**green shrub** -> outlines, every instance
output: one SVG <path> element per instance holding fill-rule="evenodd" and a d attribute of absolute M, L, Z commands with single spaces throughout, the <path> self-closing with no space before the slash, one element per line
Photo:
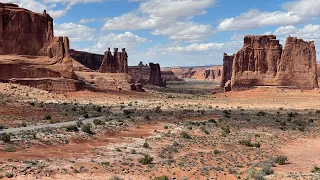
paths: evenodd
<path fill-rule="evenodd" d="M 231 133 L 230 128 L 229 126 L 223 126 L 221 127 L 222 133 L 222 135 L 225 136 L 229 135 Z"/>
<path fill-rule="evenodd" d="M 84 133 L 85 132 L 89 134 L 93 134 L 92 129 L 91 131 L 91 127 L 89 123 L 82 125 L 81 129 Z"/>
<path fill-rule="evenodd" d="M 214 150 L 214 154 L 220 154 L 222 152 L 216 149 Z"/>
<path fill-rule="evenodd" d="M 152 180 L 169 180 L 168 176 L 158 176 L 160 177 L 156 177 Z"/>
<path fill-rule="evenodd" d="M 144 148 L 150 148 L 150 146 L 146 141 L 143 145 Z"/>
<path fill-rule="evenodd" d="M 288 160 L 289 159 L 285 156 L 278 156 L 275 160 L 274 162 L 279 164 L 280 165 L 284 165 Z"/>
<path fill-rule="evenodd" d="M 108 162 L 101 162 L 100 164 L 103 166 L 110 166 L 110 163 Z"/>
<path fill-rule="evenodd" d="M 259 111 L 257 114 L 257 116 L 265 116 L 267 114 L 263 111 Z"/>
<path fill-rule="evenodd" d="M 117 176 L 113 176 L 108 180 L 125 180 Z"/>
<path fill-rule="evenodd" d="M 7 179 L 8 178 L 13 178 L 14 176 L 12 173 L 8 172 L 6 174 Z"/>
<path fill-rule="evenodd" d="M 311 171 L 311 173 L 320 173 L 320 168 L 316 166 L 314 166 L 314 167 Z"/>
<path fill-rule="evenodd" d="M 105 125 L 105 122 L 101 120 L 97 119 L 94 119 L 93 122 L 93 124 L 97 126 L 98 125 Z"/>
<path fill-rule="evenodd" d="M 51 115 L 48 115 L 44 118 L 47 120 L 51 120 L 52 119 Z"/>
<path fill-rule="evenodd" d="M 65 127 L 66 131 L 71 132 L 75 132 L 79 131 L 79 130 L 76 125 L 69 125 Z"/>
<path fill-rule="evenodd" d="M 151 164 L 153 160 L 153 157 L 149 156 L 151 155 L 143 154 L 143 157 L 139 159 L 139 162 L 144 165 Z"/>
<path fill-rule="evenodd" d="M 5 148 L 5 152 L 16 152 L 16 148 L 13 146 L 9 146 Z"/>
<path fill-rule="evenodd" d="M 4 134 L 0 134 L 0 140 L 6 143 L 9 143 L 11 140 L 11 135 L 6 133 L 2 133 Z"/>
<path fill-rule="evenodd" d="M 261 144 L 259 143 L 252 143 L 250 139 L 246 140 L 241 140 L 240 139 L 239 144 L 242 145 L 249 147 L 253 147 L 260 148 Z"/>
<path fill-rule="evenodd" d="M 192 138 L 187 132 L 183 131 L 180 133 L 180 136 L 185 139 L 192 139 Z"/>

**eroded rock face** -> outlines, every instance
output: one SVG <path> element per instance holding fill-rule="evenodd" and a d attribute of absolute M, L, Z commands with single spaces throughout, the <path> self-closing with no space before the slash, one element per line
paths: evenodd
<path fill-rule="evenodd" d="M 263 35 L 261 36 L 245 36 L 243 48 L 235 54 L 233 62 L 231 84 L 232 87 L 262 86 L 275 86 L 275 85 L 300 87 L 309 89 L 318 88 L 316 58 L 316 54 L 314 42 L 308 42 L 292 37 L 287 37 L 285 48 L 284 51 L 274 35 Z"/>
<path fill-rule="evenodd" d="M 166 83 L 165 80 L 162 79 L 161 74 L 160 66 L 159 64 L 149 63 L 150 70 L 150 74 L 149 83 L 153 85 L 164 87 L 166 87 Z"/>
<path fill-rule="evenodd" d="M 35 13 L 25 9 L 17 7 L 17 5 L 0 3 L 0 55 L 11 54 L 25 55 L 29 55 L 38 56 L 41 49 L 48 43 L 53 39 L 53 19 L 45 12 L 42 14 Z"/>
<path fill-rule="evenodd" d="M 28 10 L 21 8 L 14 4 L 8 4 L 0 3 L 0 67 L 2 67 L 0 74 L 0 81 L 20 82 L 26 85 L 34 86 L 48 90 L 49 89 L 64 90 L 68 91 L 68 89 L 72 91 L 76 89 L 74 81 L 69 83 L 68 79 L 77 79 L 76 75 L 74 74 L 72 60 L 69 55 L 69 41 L 68 37 L 53 37 L 53 19 L 45 11 L 41 14 L 32 12 Z M 52 88 L 56 85 L 64 86 L 64 83 L 66 87 L 60 87 Z"/>
<path fill-rule="evenodd" d="M 88 68 L 92 70 L 99 70 L 100 66 L 101 66 L 104 55 L 96 54 L 87 52 L 79 51 L 78 51 L 71 49 L 69 52 L 71 57 L 77 61 L 81 64 Z"/>
<path fill-rule="evenodd" d="M 220 87 L 224 87 L 227 81 L 231 80 L 232 74 L 232 67 L 233 63 L 234 55 L 232 55 L 230 56 L 225 53 L 224 52 L 223 62 L 223 66 L 221 82 Z"/>
<path fill-rule="evenodd" d="M 282 49 L 281 45 L 274 35 L 264 35 L 260 36 L 245 36 L 243 48 L 235 54 L 232 70 L 232 87 L 241 86 L 266 85 L 270 85 L 274 84 L 274 79 L 276 75 L 277 69 L 277 63 L 281 57 Z"/>
<path fill-rule="evenodd" d="M 288 37 L 285 46 L 281 59 L 278 64 L 278 72 L 276 78 L 280 85 L 287 86 L 293 86 L 311 89 L 312 88 L 318 88 L 317 66 L 316 61 L 316 53 L 315 46 L 313 41 L 309 42 L 298 39 L 295 37 Z"/>
<path fill-rule="evenodd" d="M 128 55 L 124 47 L 122 50 L 122 52 L 118 52 L 118 48 L 114 48 L 113 56 L 110 50 L 110 48 L 107 49 L 109 50 L 105 52 L 104 57 L 102 61 L 101 65 L 99 69 L 99 72 L 104 73 L 128 73 Z"/>

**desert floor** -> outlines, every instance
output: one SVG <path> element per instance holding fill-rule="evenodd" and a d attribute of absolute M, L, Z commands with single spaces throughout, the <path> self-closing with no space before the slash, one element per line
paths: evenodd
<path fill-rule="evenodd" d="M 0 133 L 8 129 L 53 124 L 73 120 L 75 124 L 54 128 L 47 127 L 10 134 L 2 133 L 0 137 L 0 178 L 31 179 L 142 179 L 249 179 L 320 179 L 320 130 L 320 90 L 302 90 L 277 87 L 257 87 L 245 90 L 224 93 L 220 91 L 213 93 L 212 89 L 218 87 L 219 83 L 204 81 L 186 81 L 184 82 L 169 82 L 167 88 L 146 87 L 146 93 L 111 90 L 107 92 L 97 92 L 83 91 L 61 94 L 56 94 L 28 87 L 11 84 L 0 84 L 0 93 Z M 83 119 L 97 117 L 92 123 L 82 123 Z"/>

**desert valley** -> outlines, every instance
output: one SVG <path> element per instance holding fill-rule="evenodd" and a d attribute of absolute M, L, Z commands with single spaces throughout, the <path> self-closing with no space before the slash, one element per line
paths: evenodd
<path fill-rule="evenodd" d="M 46 10 L 41 13 L 36 13 L 12 3 L 0 3 L 0 174 L 0 179 L 59 179 L 64 180 L 75 179 L 98 180 L 102 179 L 115 180 L 196 180 L 217 179 L 221 180 L 246 179 L 262 180 L 293 179 L 320 179 L 320 92 L 318 80 L 319 76 L 315 42 L 288 35 L 283 45 L 275 35 L 244 35 L 241 48 L 233 54 L 223 54 L 221 65 L 184 67 L 161 67 L 161 62 L 141 62 L 134 66 L 129 66 L 130 56 L 126 47 L 105 47 L 104 55 L 71 49 L 69 37 L 54 37 L 54 20 Z"/>

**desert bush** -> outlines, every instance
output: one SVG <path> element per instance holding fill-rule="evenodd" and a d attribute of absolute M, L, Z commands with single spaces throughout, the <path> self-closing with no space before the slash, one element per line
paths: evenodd
<path fill-rule="evenodd" d="M 311 173 L 320 173 L 320 168 L 316 166 L 314 166 L 314 167 L 311 171 Z"/>
<path fill-rule="evenodd" d="M 150 146 L 146 141 L 143 145 L 143 147 L 147 149 L 148 148 L 150 148 Z"/>
<path fill-rule="evenodd" d="M 152 158 L 151 156 L 147 154 L 143 154 L 143 157 L 139 159 L 139 162 L 144 165 L 151 164 L 153 160 L 153 156 Z"/>
<path fill-rule="evenodd" d="M 248 140 L 239 140 L 239 144 L 242 145 L 249 147 L 253 147 L 260 148 L 261 144 L 260 146 L 260 143 L 252 143 L 250 139 L 246 139 Z"/>
<path fill-rule="evenodd" d="M 100 164 L 103 166 L 110 166 L 110 163 L 108 162 L 101 162 Z"/>
<path fill-rule="evenodd" d="M 129 115 L 134 113 L 134 110 L 130 109 L 124 109 L 123 112 L 124 115 Z"/>
<path fill-rule="evenodd" d="M 51 115 L 46 115 L 45 118 L 47 120 L 51 120 L 52 119 Z"/>
<path fill-rule="evenodd" d="M 5 152 L 16 152 L 16 148 L 13 146 L 8 146 L 5 148 Z"/>
<path fill-rule="evenodd" d="M 187 132 L 183 131 L 180 133 L 180 136 L 185 139 L 192 139 L 192 138 Z"/>
<path fill-rule="evenodd" d="M 71 132 L 75 132 L 79 131 L 79 130 L 76 125 L 69 125 L 65 127 L 66 131 Z"/>
<path fill-rule="evenodd" d="M 93 122 L 93 124 L 97 126 L 98 125 L 105 125 L 105 122 L 101 120 L 97 119 L 94 119 Z"/>
<path fill-rule="evenodd" d="M 9 143 L 11 140 L 11 135 L 6 133 L 4 133 L 0 135 L 0 140 L 6 143 Z"/>
<path fill-rule="evenodd" d="M 199 129 L 201 129 L 201 131 L 208 135 L 210 134 L 208 130 L 203 126 Z"/>
<path fill-rule="evenodd" d="M 266 114 L 267 113 L 263 111 L 259 111 L 257 114 L 257 116 L 265 116 Z"/>
<path fill-rule="evenodd" d="M 214 154 L 220 154 L 222 152 L 216 149 L 214 150 Z"/>
<path fill-rule="evenodd" d="M 92 129 L 91 131 L 91 127 L 89 123 L 82 125 L 81 129 L 84 133 L 85 132 L 89 134 L 93 134 Z"/>
<path fill-rule="evenodd" d="M 117 176 L 113 176 L 108 180 L 125 180 Z"/>
<path fill-rule="evenodd" d="M 158 176 L 160 177 L 156 177 L 152 180 L 169 180 L 168 176 Z"/>
<path fill-rule="evenodd" d="M 7 172 L 5 176 L 8 178 L 13 178 L 14 176 L 12 173 L 8 172 Z"/>
<path fill-rule="evenodd" d="M 278 156 L 275 160 L 274 162 L 279 164 L 280 165 L 284 165 L 288 160 L 289 159 L 285 156 Z"/>
<path fill-rule="evenodd" d="M 223 126 L 221 127 L 222 133 L 222 135 L 225 136 L 229 135 L 231 133 L 230 128 L 229 126 Z"/>

